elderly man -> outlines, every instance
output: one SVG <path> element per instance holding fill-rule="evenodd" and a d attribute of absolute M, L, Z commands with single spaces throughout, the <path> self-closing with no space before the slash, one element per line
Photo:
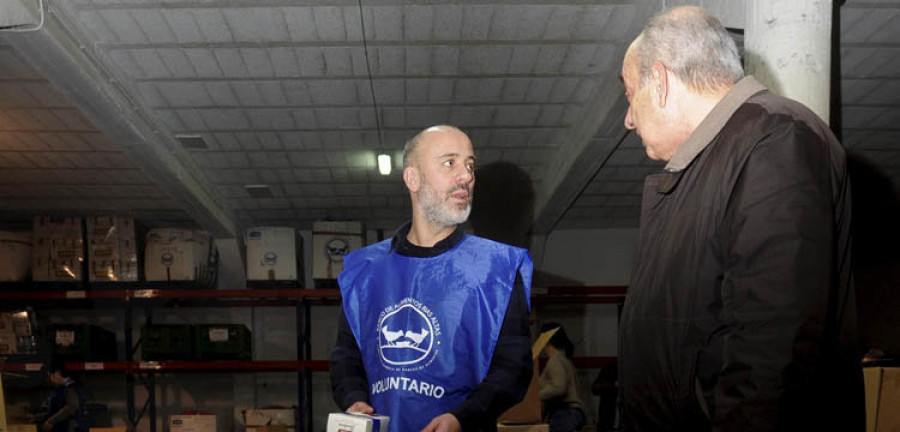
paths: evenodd
<path fill-rule="evenodd" d="M 629 105 L 624 126 L 640 135 L 649 158 L 668 161 L 663 173 L 649 176 L 645 182 L 640 231 L 631 283 L 620 322 L 619 367 L 623 425 L 627 431 L 860 430 L 863 426 L 861 373 L 855 341 L 856 323 L 850 264 L 850 200 L 844 150 L 825 124 L 801 104 L 772 94 L 743 72 L 734 43 L 718 20 L 699 8 L 683 7 L 665 11 L 653 19 L 627 50 L 621 73 Z"/>
<path fill-rule="evenodd" d="M 471 208 L 475 160 L 472 144 L 466 134 L 452 126 L 432 126 L 411 139 L 405 146 L 403 179 L 412 199 L 412 221 L 401 227 L 392 238 L 348 254 L 338 280 L 344 302 L 336 345 L 331 356 L 331 377 L 335 403 L 348 412 L 378 413 L 390 416 L 390 431 L 464 431 L 493 430 L 500 414 L 523 398 L 531 378 L 530 335 L 527 318 L 532 264 L 528 251 L 463 233 L 458 226 L 467 220 Z"/>

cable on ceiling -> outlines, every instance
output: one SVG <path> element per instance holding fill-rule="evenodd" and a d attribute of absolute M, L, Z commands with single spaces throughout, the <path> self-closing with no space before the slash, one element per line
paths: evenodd
<path fill-rule="evenodd" d="M 370 62 L 364 21 L 365 21 L 363 11 L 362 0 L 358 0 L 358 7 L 360 16 L 362 36 L 367 71 L 370 90 L 372 98 L 372 106 L 375 117 L 376 127 L 380 149 L 384 150 L 385 148 L 383 140 L 379 110 L 375 93 L 373 79 Z"/>

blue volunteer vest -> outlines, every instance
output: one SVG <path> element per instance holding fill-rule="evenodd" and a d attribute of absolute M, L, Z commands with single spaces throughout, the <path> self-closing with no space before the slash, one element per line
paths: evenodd
<path fill-rule="evenodd" d="M 422 430 L 435 416 L 448 412 L 464 401 L 469 394 L 486 376 L 517 274 L 522 276 L 526 298 L 530 298 L 532 262 L 526 250 L 474 236 L 467 235 L 448 251 L 435 257 L 407 257 L 391 252 L 389 239 L 351 253 L 344 258 L 344 268 L 339 277 L 344 310 L 361 352 L 369 384 L 370 403 L 377 413 L 390 416 L 390 431 L 402 432 Z"/>

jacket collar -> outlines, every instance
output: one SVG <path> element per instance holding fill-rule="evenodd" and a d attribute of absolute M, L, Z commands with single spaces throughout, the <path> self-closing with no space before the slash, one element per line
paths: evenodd
<path fill-rule="evenodd" d="M 718 134 L 738 108 L 752 96 L 768 89 L 751 76 L 746 76 L 736 83 L 723 98 L 703 120 L 683 144 L 679 148 L 665 167 L 665 171 L 671 173 L 682 172 L 708 145 Z"/>
<path fill-rule="evenodd" d="M 451 249 L 465 237 L 465 233 L 459 226 L 447 237 L 439 241 L 432 247 L 423 247 L 415 245 L 408 240 L 407 237 L 411 228 L 411 221 L 408 221 L 395 231 L 391 243 L 391 247 L 392 251 L 404 256 L 410 257 L 425 258 L 437 256 Z"/>

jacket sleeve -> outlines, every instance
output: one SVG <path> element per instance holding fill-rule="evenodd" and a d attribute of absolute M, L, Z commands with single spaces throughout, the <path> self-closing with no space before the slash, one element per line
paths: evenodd
<path fill-rule="evenodd" d="M 360 349 L 349 325 L 345 314 L 342 309 L 339 314 L 338 331 L 336 344 L 330 355 L 330 374 L 333 397 L 336 404 L 344 411 L 356 402 L 368 402 L 368 381 L 363 363 Z"/>
<path fill-rule="evenodd" d="M 542 401 L 547 401 L 552 399 L 566 396 L 567 392 L 567 379 L 565 366 L 563 365 L 559 356 L 550 356 L 544 369 L 540 376 L 540 385 L 539 396 Z"/>
<path fill-rule="evenodd" d="M 830 290 L 833 285 L 833 252 L 832 165 L 831 156 L 823 139 L 801 123 L 770 119 L 767 124 L 747 125 L 763 132 L 754 133 L 759 139 L 742 164 L 735 164 L 741 169 L 730 193 L 720 229 L 724 274 L 721 287 L 723 331 L 723 366 L 713 393 L 713 431 L 771 430 L 784 425 L 815 386 L 810 380 L 818 366 Z"/>
<path fill-rule="evenodd" d="M 51 416 L 46 420 L 52 425 L 68 420 L 77 414 L 80 408 L 80 403 L 78 395 L 75 389 L 70 387 L 65 391 L 65 405 L 55 413 L 51 413 Z"/>
<path fill-rule="evenodd" d="M 497 342 L 486 377 L 461 404 L 450 411 L 460 422 L 464 431 L 472 430 L 493 429 L 497 419 L 502 413 L 520 401 L 526 393 L 532 376 L 531 339 L 528 323 L 528 305 L 522 280 L 517 276 Z"/>

